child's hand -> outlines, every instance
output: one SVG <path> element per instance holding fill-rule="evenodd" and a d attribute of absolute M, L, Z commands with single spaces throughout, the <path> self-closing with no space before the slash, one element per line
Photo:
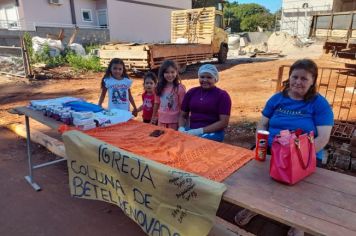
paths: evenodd
<path fill-rule="evenodd" d="M 138 112 L 136 108 L 132 111 L 132 115 L 135 117 L 137 117 Z"/>
<path fill-rule="evenodd" d="M 158 120 L 157 117 L 153 117 L 152 116 L 151 121 L 150 123 L 156 125 Z"/>

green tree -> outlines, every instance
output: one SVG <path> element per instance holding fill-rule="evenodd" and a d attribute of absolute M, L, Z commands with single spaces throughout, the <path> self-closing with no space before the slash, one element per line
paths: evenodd
<path fill-rule="evenodd" d="M 223 1 L 219 0 L 193 0 L 192 3 L 192 8 L 196 8 L 209 7 L 213 6 L 215 7 L 220 3 Z"/>
<path fill-rule="evenodd" d="M 259 14 L 268 13 L 270 12 L 264 7 L 258 4 L 254 3 L 249 3 L 251 4 L 239 4 L 236 8 L 236 13 L 237 18 L 242 19 L 248 16 Z"/>
<path fill-rule="evenodd" d="M 274 24 L 274 16 L 271 14 L 261 13 L 263 14 L 257 14 L 249 15 L 243 18 L 240 25 L 242 31 L 257 31 L 258 26 L 262 27 L 262 28 L 270 30 Z"/>
<path fill-rule="evenodd" d="M 227 25 L 231 28 L 232 32 L 247 31 L 256 31 L 258 26 L 269 30 L 274 27 L 275 16 L 269 12 L 269 10 L 262 6 L 258 4 L 253 3 L 249 4 L 238 4 L 237 2 L 228 3 L 225 7 L 225 11 L 224 13 Z"/>
<path fill-rule="evenodd" d="M 226 26 L 230 27 L 232 32 L 236 32 L 240 31 L 240 20 L 237 16 L 236 11 L 237 13 L 238 4 L 235 0 L 234 2 L 225 4 L 224 10 L 224 14 L 225 24 Z"/>

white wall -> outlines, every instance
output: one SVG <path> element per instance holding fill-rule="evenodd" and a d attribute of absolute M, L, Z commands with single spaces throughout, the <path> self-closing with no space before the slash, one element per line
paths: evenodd
<path fill-rule="evenodd" d="M 107 0 L 97 0 L 96 3 L 96 9 L 107 9 Z"/>
<path fill-rule="evenodd" d="M 315 0 L 311 1 L 307 0 L 283 0 L 282 5 L 281 31 L 289 33 L 290 35 L 297 36 L 301 38 L 305 38 L 308 37 L 311 23 L 312 19 L 312 15 L 318 12 L 327 12 L 332 10 L 333 4 L 333 0 Z M 303 7 L 304 2 L 309 5 Z"/>
<path fill-rule="evenodd" d="M 137 4 L 114 0 L 107 0 L 109 26 L 110 32 L 110 37 L 111 41 L 140 42 L 170 42 L 170 14 L 173 9 L 169 9 L 160 7 L 143 5 Z M 162 5 L 176 8 L 187 9 L 191 8 L 191 0 L 138 0 L 142 2 Z"/>
<path fill-rule="evenodd" d="M 34 24 L 40 25 L 49 24 L 49 25 L 54 24 L 61 24 L 65 25 L 72 24 L 72 20 L 71 15 L 69 0 L 62 0 L 63 4 L 59 5 L 49 4 L 48 0 L 19 0 L 20 7 L 23 11 L 23 19 L 28 27 Z"/>
<path fill-rule="evenodd" d="M 72 20 L 70 4 L 70 0 L 61 0 L 61 5 L 49 4 L 49 0 L 19 0 L 19 11 L 20 21 L 24 21 L 25 29 L 34 30 L 34 25 L 41 26 L 55 26 L 59 27 L 64 26 L 72 26 Z M 82 26 L 97 26 L 97 16 L 96 9 L 97 3 L 93 0 L 74 0 L 74 5 L 76 17 L 77 25 Z M 90 9 L 92 13 L 92 22 L 87 22 L 83 21 L 81 9 Z M 104 6 L 106 2 L 105 0 L 99 0 L 100 6 Z"/>
<path fill-rule="evenodd" d="M 90 0 L 74 0 L 75 10 L 77 25 L 96 26 L 97 26 L 97 22 L 96 5 L 96 1 Z M 82 10 L 90 10 L 91 12 L 92 22 L 84 21 L 82 15 Z"/>
<path fill-rule="evenodd" d="M 307 3 L 309 7 L 309 8 L 313 8 L 316 9 L 316 8 L 320 9 L 325 8 L 323 9 L 328 9 L 332 8 L 333 4 L 333 0 L 283 0 L 282 4 L 282 8 L 286 9 L 295 8 L 302 8 L 303 4 L 303 3 Z"/>

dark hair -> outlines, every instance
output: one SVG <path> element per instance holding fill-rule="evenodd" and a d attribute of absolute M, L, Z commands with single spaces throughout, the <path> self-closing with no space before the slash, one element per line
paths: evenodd
<path fill-rule="evenodd" d="M 124 62 L 122 59 L 117 58 L 113 58 L 109 63 L 104 75 L 101 82 L 101 88 L 104 88 L 105 86 L 105 84 L 104 79 L 112 76 L 111 69 L 114 64 L 118 64 L 123 66 L 123 70 L 122 77 L 128 77 Z"/>
<path fill-rule="evenodd" d="M 314 98 L 317 93 L 316 89 L 316 85 L 318 74 L 318 68 L 316 64 L 313 60 L 307 59 L 302 59 L 295 62 L 294 62 L 289 71 L 289 76 L 287 80 L 283 82 L 283 89 L 282 91 L 284 96 L 288 96 L 288 92 L 290 84 L 290 77 L 293 71 L 297 69 L 302 69 L 310 73 L 311 73 L 313 80 L 314 80 L 312 85 L 304 97 L 304 101 L 307 101 L 313 98 Z"/>
<path fill-rule="evenodd" d="M 143 78 L 145 84 L 146 79 L 152 79 L 156 85 L 157 83 L 157 78 L 156 74 L 150 71 L 146 73 L 145 74 Z"/>
<path fill-rule="evenodd" d="M 159 96 L 163 95 L 162 94 L 162 92 L 165 87 L 167 83 L 166 79 L 164 78 L 164 74 L 169 67 L 173 67 L 177 72 L 177 75 L 174 81 L 173 82 L 173 88 L 174 90 L 178 90 L 178 87 L 180 83 L 180 79 L 178 73 L 178 67 L 177 63 L 171 60 L 165 60 L 160 67 L 158 74 L 158 83 L 156 89 L 156 94 Z"/>

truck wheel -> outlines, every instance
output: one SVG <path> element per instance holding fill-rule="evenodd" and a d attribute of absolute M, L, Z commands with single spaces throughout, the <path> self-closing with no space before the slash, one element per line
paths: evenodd
<path fill-rule="evenodd" d="M 227 59 L 227 55 L 228 51 L 227 47 L 223 45 L 221 45 L 218 55 L 218 62 L 222 64 L 223 63 L 225 63 Z"/>

